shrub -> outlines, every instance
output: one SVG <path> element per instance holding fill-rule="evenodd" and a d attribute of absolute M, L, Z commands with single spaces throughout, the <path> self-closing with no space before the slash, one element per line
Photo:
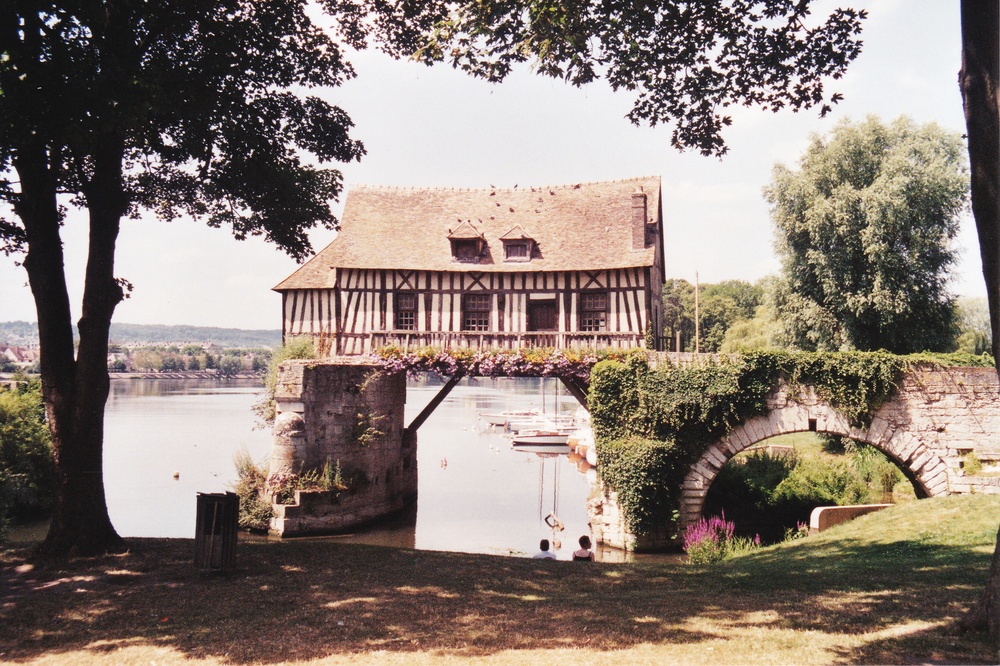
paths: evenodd
<path fill-rule="evenodd" d="M 719 494 L 711 500 L 728 506 L 741 505 L 760 510 L 764 510 L 770 503 L 772 493 L 797 465 L 798 459 L 794 452 L 789 453 L 772 454 L 765 450 L 754 450 L 736 457 L 722 468 L 713 483 L 713 490 L 719 484 Z M 706 507 L 708 513 L 715 513 Z"/>
<path fill-rule="evenodd" d="M 851 464 L 859 476 L 869 487 L 868 500 L 873 503 L 891 500 L 896 484 L 905 479 L 897 466 L 882 452 L 869 445 L 855 442 L 851 460 Z"/>
<path fill-rule="evenodd" d="M 344 472 L 338 459 L 334 464 L 328 459 L 322 468 L 302 471 L 282 470 L 270 473 L 265 462 L 255 462 L 245 450 L 241 450 L 233 457 L 238 479 L 234 486 L 234 492 L 240 497 L 239 525 L 246 529 L 267 531 L 274 514 L 271 501 L 281 504 L 293 504 L 296 491 L 332 491 L 335 499 L 342 492 L 351 491 L 368 483 L 369 479 L 363 471 Z"/>
<path fill-rule="evenodd" d="M 791 516 L 783 515 L 782 507 L 775 507 L 774 491 L 791 473 L 799 461 L 794 452 L 773 454 L 763 450 L 756 450 L 738 456 L 722 467 L 709 489 L 704 508 L 705 514 L 714 515 L 725 511 L 739 527 L 740 535 L 759 534 L 769 543 L 781 539 L 785 529 L 796 523 L 798 512 Z"/>
<path fill-rule="evenodd" d="M 238 523 L 241 528 L 254 530 L 268 530 L 273 513 L 270 496 L 266 491 L 267 485 L 267 470 L 263 462 L 259 463 L 255 462 L 244 448 L 237 452 L 233 459 L 237 472 L 237 481 L 234 487 L 234 491 L 239 497 L 239 514 Z"/>
<path fill-rule="evenodd" d="M 973 451 L 969 451 L 962 457 L 962 469 L 966 475 L 975 475 L 981 472 L 983 468 L 982 462 L 980 460 Z"/>
<path fill-rule="evenodd" d="M 0 524 L 4 524 L 10 519 L 22 520 L 47 515 L 51 509 L 55 485 L 54 462 L 49 430 L 46 424 L 40 381 L 35 379 L 20 383 L 19 388 L 12 390 L 0 390 Z"/>
<path fill-rule="evenodd" d="M 805 519 L 813 507 L 832 505 L 849 505 L 867 502 L 869 497 L 868 487 L 846 462 L 838 461 L 827 462 L 815 461 L 802 461 L 775 490 L 774 497 L 775 503 L 802 507 Z"/>

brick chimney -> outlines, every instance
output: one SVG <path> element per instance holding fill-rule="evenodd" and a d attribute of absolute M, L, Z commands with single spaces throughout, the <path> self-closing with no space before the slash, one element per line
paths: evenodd
<path fill-rule="evenodd" d="M 632 201 L 632 245 L 633 249 L 638 250 L 645 249 L 646 243 L 647 196 L 643 191 L 642 186 L 638 186 L 635 192 L 631 195 Z"/>

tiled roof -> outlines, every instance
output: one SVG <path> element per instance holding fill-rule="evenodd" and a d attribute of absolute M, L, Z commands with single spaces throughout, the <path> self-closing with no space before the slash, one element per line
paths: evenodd
<path fill-rule="evenodd" d="M 477 239 L 484 238 L 483 234 L 477 230 L 471 222 L 467 220 L 460 223 L 456 229 L 449 231 L 447 238 L 450 239 Z"/>
<path fill-rule="evenodd" d="M 525 231 L 521 225 L 517 224 L 504 234 L 500 236 L 500 240 L 512 240 L 531 239 L 532 237 L 528 234 Z"/>
<path fill-rule="evenodd" d="M 333 287 L 333 268 L 361 268 L 418 270 L 499 272 L 594 270 L 655 265 L 656 245 L 662 241 L 660 234 L 651 246 L 636 251 L 632 245 L 632 194 L 641 189 L 646 195 L 647 224 L 655 224 L 660 233 L 660 177 L 645 177 L 618 181 L 506 189 L 416 189 L 381 187 L 355 187 L 347 195 L 340 231 L 334 241 L 277 286 L 275 290 Z M 518 225 L 529 231 L 537 246 L 531 262 L 504 262 L 501 239 Z M 457 262 L 452 256 L 449 238 L 470 237 L 472 229 L 488 243 L 485 255 L 476 263 Z"/>

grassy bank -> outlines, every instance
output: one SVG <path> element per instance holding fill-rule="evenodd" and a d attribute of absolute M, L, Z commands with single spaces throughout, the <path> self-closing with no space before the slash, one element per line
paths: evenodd
<path fill-rule="evenodd" d="M 981 591 L 1000 518 L 1000 498 L 963 496 L 908 503 L 807 539 L 775 546 L 710 568 L 645 564 L 600 565 L 351 546 L 315 540 L 240 543 L 237 572 L 226 576 L 200 574 L 192 567 L 192 541 L 137 539 L 128 555 L 80 560 L 45 567 L 28 563 L 23 547 L 5 551 L 0 562 L 0 662 L 105 664 L 136 663 L 451 663 L 475 658 L 493 664 L 613 663 L 784 664 L 874 663 L 994 663 L 984 635 L 958 635 L 955 622 Z"/>

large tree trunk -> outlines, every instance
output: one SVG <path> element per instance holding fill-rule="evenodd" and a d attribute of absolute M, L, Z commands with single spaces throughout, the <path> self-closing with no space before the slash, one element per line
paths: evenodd
<path fill-rule="evenodd" d="M 53 444 L 57 482 L 54 513 L 48 535 L 39 549 L 40 555 L 91 554 L 124 550 L 124 543 L 112 525 L 107 510 L 103 480 L 103 419 L 110 383 L 107 367 L 108 332 L 115 305 L 121 300 L 122 290 L 113 277 L 113 260 L 121 213 L 121 147 L 111 144 L 106 154 L 95 158 L 94 176 L 87 197 L 90 214 L 90 236 L 78 354 L 75 359 L 71 319 L 64 269 L 55 184 L 52 171 L 60 159 L 44 146 L 27 146 L 20 151 L 16 164 L 23 189 L 17 211 L 28 235 L 28 251 L 24 262 L 36 305 L 41 352 L 40 361 L 45 408 Z"/>
<path fill-rule="evenodd" d="M 38 313 L 43 391 L 53 444 L 57 483 L 54 514 L 49 531 L 39 550 L 40 555 L 95 554 L 124 550 L 124 543 L 112 525 L 107 508 L 103 477 L 104 414 L 110 387 L 107 358 L 110 323 L 116 306 L 123 298 L 123 289 L 114 276 L 114 259 L 121 218 L 127 210 L 128 201 L 123 176 L 125 148 L 124 129 L 130 119 L 120 117 L 122 105 L 115 102 L 127 94 L 135 65 L 134 38 L 127 17 L 127 2 L 98 12 L 91 28 L 99 43 L 100 74 L 92 84 L 98 97 L 106 102 L 97 112 L 102 121 L 85 131 L 62 136 L 58 130 L 53 133 L 53 144 L 65 138 L 71 161 L 50 153 L 57 150 L 50 145 L 28 154 L 16 167 L 20 173 L 48 165 L 45 184 L 58 182 L 54 175 L 67 164 L 74 168 L 89 216 L 88 256 L 79 329 L 79 348 L 74 359 L 71 320 L 59 234 L 55 190 L 37 189 L 46 196 L 38 198 L 41 214 L 31 219 L 21 214 L 28 236 L 28 252 L 25 263 Z M 28 195 L 22 175 L 22 193 Z"/>
<path fill-rule="evenodd" d="M 41 352 L 40 360 L 44 401 L 53 444 L 57 482 L 54 513 L 49 532 L 38 553 L 48 556 L 71 554 L 85 555 L 124 550 L 123 541 L 112 526 L 107 510 L 103 480 L 103 416 L 109 389 L 109 379 L 106 364 L 111 309 L 95 312 L 86 305 L 96 291 L 110 291 L 103 284 L 96 288 L 92 284 L 109 281 L 96 279 L 94 274 L 108 272 L 111 267 L 94 266 L 115 249 L 113 237 L 109 246 L 107 229 L 94 232 L 93 218 L 84 312 L 79 324 L 81 338 L 78 358 L 74 359 L 71 318 L 63 267 L 54 190 L 41 207 L 49 210 L 36 216 L 21 216 L 29 233 L 29 247 L 25 263 L 36 304 Z"/>
<path fill-rule="evenodd" d="M 978 233 L 988 298 L 993 339 L 992 350 L 1000 374 L 1000 190 L 1000 73 L 1000 2 L 996 0 L 961 0 L 962 41 L 963 45 L 960 81 L 966 120 L 971 171 L 971 202 Z M 1000 542 L 998 542 L 984 594 L 977 607 L 973 608 L 963 621 L 965 628 L 989 628 L 995 646 L 1000 650 Z"/>

